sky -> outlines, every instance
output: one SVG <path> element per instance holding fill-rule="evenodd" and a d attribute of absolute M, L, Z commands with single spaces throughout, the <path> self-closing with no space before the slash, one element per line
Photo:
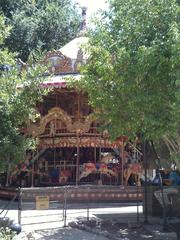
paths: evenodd
<path fill-rule="evenodd" d="M 89 18 L 93 14 L 99 9 L 106 9 L 107 7 L 106 0 L 77 0 L 75 1 L 81 5 L 79 6 L 86 6 L 88 8 L 87 11 L 87 18 Z"/>

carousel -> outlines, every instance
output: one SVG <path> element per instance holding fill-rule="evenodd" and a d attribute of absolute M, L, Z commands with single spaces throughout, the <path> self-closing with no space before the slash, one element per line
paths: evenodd
<path fill-rule="evenodd" d="M 88 41 L 87 37 L 81 35 L 76 38 L 60 49 L 56 51 L 51 51 L 47 53 L 42 61 L 43 64 L 48 66 L 48 73 L 53 74 L 52 78 L 46 75 L 43 83 L 40 87 L 49 89 L 48 95 L 44 96 L 43 101 L 37 104 L 37 109 L 38 117 L 36 122 L 29 122 L 25 130 L 25 134 L 34 138 L 37 143 L 37 149 L 27 151 L 25 159 L 22 163 L 18 164 L 11 174 L 9 181 L 10 185 L 27 189 L 26 194 L 30 198 L 36 194 L 37 189 L 45 189 L 51 187 L 61 188 L 65 186 L 71 187 L 72 194 L 72 198 L 90 198 L 87 194 L 87 185 L 92 198 L 100 198 L 109 200 L 130 199 L 137 199 L 136 189 L 132 185 L 140 185 L 140 176 L 142 173 L 141 159 L 142 161 L 142 153 L 134 144 L 128 143 L 127 137 L 121 136 L 113 142 L 109 140 L 109 136 L 107 131 L 102 132 L 98 131 L 100 124 L 96 119 L 93 113 L 93 110 L 88 103 L 88 97 L 86 93 L 76 89 L 68 87 L 68 79 L 72 77 L 78 81 L 81 76 L 78 70 L 79 66 L 86 63 L 87 57 L 83 52 L 81 46 Z M 51 188 L 51 195 L 57 196 Z M 134 183 L 130 184 L 130 178 L 132 182 L 134 177 Z M 79 191 L 85 192 L 85 195 L 79 193 Z"/>
<path fill-rule="evenodd" d="M 87 94 L 76 89 L 69 88 L 67 82 L 69 77 L 73 77 L 78 80 L 81 76 L 78 72 L 78 64 L 87 61 L 83 57 L 83 53 L 80 46 L 87 41 L 87 37 L 80 37 L 73 40 L 60 50 L 48 52 L 43 61 L 43 64 L 50 64 L 49 71 L 55 75 L 52 78 L 44 82 L 41 87 L 49 89 L 49 94 L 45 96 L 43 102 L 37 104 L 37 110 L 39 117 L 35 123 L 30 122 L 27 127 L 26 134 L 33 137 L 37 142 L 37 150 L 33 152 L 29 151 L 26 157 L 26 163 L 21 167 L 24 173 L 24 177 L 17 183 L 25 187 L 35 186 L 76 185 L 90 184 L 113 185 L 124 185 L 125 181 L 124 174 L 125 165 L 129 163 L 133 148 L 125 149 L 127 142 L 127 137 L 121 136 L 113 142 L 110 141 L 107 131 L 99 132 L 100 123 L 96 119 L 93 110 L 88 104 L 88 98 Z M 136 155 L 139 155 L 135 162 L 140 160 L 141 152 L 136 148 Z M 16 171 L 12 176 L 18 177 Z"/>

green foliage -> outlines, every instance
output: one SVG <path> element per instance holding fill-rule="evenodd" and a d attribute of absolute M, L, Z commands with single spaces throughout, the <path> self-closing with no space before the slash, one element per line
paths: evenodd
<path fill-rule="evenodd" d="M 3 240 L 12 240 L 15 235 L 15 232 L 14 232 L 7 228 L 3 229 L 5 228 L 0 228 L 0 239 Z"/>
<path fill-rule="evenodd" d="M 92 106 L 98 110 L 100 118 L 104 121 L 110 133 L 113 138 L 123 134 L 133 136 L 140 132 L 148 139 L 160 139 L 164 133 L 175 131 L 179 118 L 179 96 L 177 86 L 178 82 L 179 42 L 178 15 L 178 6 L 174 0 L 140 0 L 136 1 L 132 0 L 127 1 L 121 0 L 110 0 L 110 10 L 104 13 L 99 21 L 96 20 L 95 26 L 89 33 L 89 45 L 85 48 L 89 56 L 89 61 L 82 71 L 85 76 L 79 84 L 88 92 Z"/>
<path fill-rule="evenodd" d="M 5 26 L 5 21 L 3 16 L 0 15 L 0 47 L 1 45 L 0 52 L 0 63 L 3 64 L 13 64 L 13 62 L 14 62 L 12 58 L 13 57 L 12 53 L 11 55 L 9 54 L 7 49 L 3 47 L 4 40 L 8 37 L 11 27 L 6 25 Z"/>
<path fill-rule="evenodd" d="M 28 66 L 28 71 L 23 71 L 19 72 L 17 68 L 16 62 L 12 54 L 9 54 L 8 50 L 2 48 L 0 51 L 0 64 L 2 67 L 6 63 L 9 69 L 8 71 L 1 69 L 0 74 L 0 138 L 0 169 L 6 169 L 24 158 L 24 154 L 26 149 L 28 149 L 31 140 L 27 139 L 24 135 L 20 133 L 20 129 L 22 128 L 23 124 L 27 122 L 30 117 L 33 118 L 35 106 L 37 101 L 40 101 L 44 92 L 39 86 L 43 80 L 42 75 L 43 68 L 38 65 L 32 67 Z M 8 28 L 5 27 L 4 17 L 0 16 L 0 30 L 3 34 L 4 38 L 8 35 L 8 32 L 5 32 Z"/>
<path fill-rule="evenodd" d="M 46 1 L 42 0 L 26 1 L 22 0 L 18 1 L 3 1 L 0 8 L 7 18 L 7 21 L 13 28 L 10 35 L 6 40 L 5 45 L 13 52 L 18 52 L 18 56 L 23 60 L 26 61 L 30 53 L 35 50 L 39 49 L 42 51 L 46 51 L 59 48 L 69 41 L 74 38 L 78 30 L 80 22 L 80 18 L 77 7 L 73 4 L 71 0 L 56 0 Z"/>

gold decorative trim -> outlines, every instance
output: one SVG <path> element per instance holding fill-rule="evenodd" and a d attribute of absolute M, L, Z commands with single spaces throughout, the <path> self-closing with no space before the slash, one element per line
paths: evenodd
<path fill-rule="evenodd" d="M 42 64 L 43 62 L 46 66 L 50 60 L 51 61 L 52 58 L 57 58 L 55 57 L 59 58 L 59 62 L 55 65 L 49 66 L 49 71 L 56 74 L 61 73 L 68 73 L 73 71 L 72 62 L 72 60 L 61 53 L 62 52 L 58 50 L 56 50 L 51 51 L 47 52 L 47 53 L 44 58 L 42 62 Z"/>
<path fill-rule="evenodd" d="M 58 119 L 62 121 L 66 126 L 67 127 L 67 131 L 71 133 L 81 134 L 89 131 L 91 124 L 95 119 L 94 115 L 92 114 L 88 115 L 83 122 L 79 120 L 73 123 L 71 118 L 65 111 L 58 107 L 54 107 L 48 111 L 48 114 L 43 117 L 38 125 L 36 124 L 30 124 L 28 128 L 28 134 L 34 136 L 32 137 L 36 137 L 44 133 L 46 126 L 48 123 Z M 55 135 L 55 132 L 52 134 L 50 135 Z"/>
<path fill-rule="evenodd" d="M 59 119 L 67 125 L 72 125 L 71 121 L 72 121 L 71 119 L 65 111 L 60 108 L 56 107 L 54 107 L 48 111 L 48 114 L 43 117 L 40 121 L 39 126 L 36 125 L 38 124 L 31 124 L 31 125 L 28 132 L 29 132 L 29 134 L 35 137 L 43 133 L 45 130 L 46 125 L 53 120 L 58 119 Z"/>
<path fill-rule="evenodd" d="M 78 141 L 79 141 L 79 147 L 100 147 L 115 148 L 120 146 L 120 143 L 117 144 L 106 139 L 93 137 L 82 137 L 78 140 L 76 139 L 78 138 L 76 137 L 65 137 L 57 138 L 59 137 L 55 137 L 53 138 L 45 138 L 39 139 L 39 147 L 41 148 L 45 148 L 64 147 L 77 147 L 77 141 Z"/>
<path fill-rule="evenodd" d="M 94 114 L 89 114 L 91 115 L 86 116 L 85 120 L 83 122 L 79 120 L 76 121 L 72 124 L 67 125 L 68 131 L 78 134 L 81 134 L 89 131 L 91 124 L 95 119 L 95 118 Z"/>

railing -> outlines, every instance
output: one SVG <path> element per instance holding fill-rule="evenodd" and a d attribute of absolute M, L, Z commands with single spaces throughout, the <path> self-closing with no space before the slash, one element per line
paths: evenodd
<path fill-rule="evenodd" d="M 61 132 L 61 130 L 57 130 L 55 136 L 52 137 L 77 137 L 77 135 L 75 133 L 69 132 L 65 129 L 64 128 Z M 86 136 L 96 136 L 96 137 L 98 136 L 99 137 L 103 135 L 96 130 L 97 129 L 91 128 L 90 129 L 88 132 L 84 133 L 83 134 L 84 138 Z M 38 136 L 41 138 L 49 138 L 51 137 L 49 133 L 50 132 L 46 132 Z"/>
<path fill-rule="evenodd" d="M 4 212 L 4 214 L 3 218 L 5 218 L 10 208 L 14 202 L 17 197 L 17 193 L 14 197 L 13 195 L 13 198 L 9 201 L 7 203 L 3 208 L 0 213 L 0 216 L 3 215 Z"/>
<path fill-rule="evenodd" d="M 54 182 L 53 177 L 51 177 L 51 173 L 50 172 L 47 177 L 45 174 L 43 178 L 43 173 L 41 177 L 40 176 L 38 181 L 35 180 L 35 186 L 54 186 L 71 185 L 75 185 L 76 175 L 76 169 L 77 165 L 72 162 L 60 161 L 61 162 L 56 162 L 56 164 L 55 165 L 59 172 L 58 181 L 56 177 Z M 111 176 L 111 178 L 107 173 L 107 176 L 97 170 L 97 172 L 89 174 L 88 176 L 83 178 L 79 181 L 79 185 L 89 184 L 96 185 L 102 184 L 105 185 L 119 185 L 121 184 L 120 180 L 121 178 L 120 174 L 123 174 L 120 172 L 118 177 Z M 50 165 L 48 165 L 49 172 L 53 171 L 54 168 L 54 164 Z M 83 166 L 81 163 L 79 166 L 79 174 L 80 176 L 83 170 Z M 62 180 L 67 176 L 62 174 L 68 174 L 67 179 L 67 181 Z"/>
<path fill-rule="evenodd" d="M 98 210 L 95 208 L 102 208 L 102 203 L 104 208 L 100 210 L 103 211 L 108 205 L 112 201 L 115 207 L 119 207 L 120 196 L 121 194 L 121 200 L 125 200 L 124 195 L 130 200 L 134 200 L 131 204 L 136 205 L 134 201 L 139 201 L 138 204 L 142 201 L 142 193 L 140 187 L 138 192 L 134 187 L 125 189 L 124 188 L 116 187 L 112 188 L 111 186 L 101 187 L 97 187 L 90 185 L 78 187 L 67 186 L 54 188 L 41 188 L 21 189 L 20 193 L 20 206 L 19 208 L 21 212 L 20 216 L 20 222 L 22 226 L 24 231 L 29 230 L 33 230 L 44 229 L 51 228 L 66 227 L 68 223 L 80 217 L 89 221 L 93 213 L 94 215 Z M 137 207 L 137 214 L 139 210 L 139 204 Z M 117 214 L 116 210 L 113 211 Z M 115 198 L 117 202 L 115 204 Z"/>
<path fill-rule="evenodd" d="M 12 198 L 12 199 L 7 202 L 3 208 L 0 213 L 0 227 L 3 227 L 4 229 L 8 228 L 14 231 L 18 234 L 21 232 L 21 190 L 19 187 L 15 194 Z M 15 202 L 17 199 L 18 201 L 17 209 L 18 213 L 18 224 L 14 223 L 7 215 L 10 209 Z M 8 189 L 7 190 L 8 192 Z"/>

